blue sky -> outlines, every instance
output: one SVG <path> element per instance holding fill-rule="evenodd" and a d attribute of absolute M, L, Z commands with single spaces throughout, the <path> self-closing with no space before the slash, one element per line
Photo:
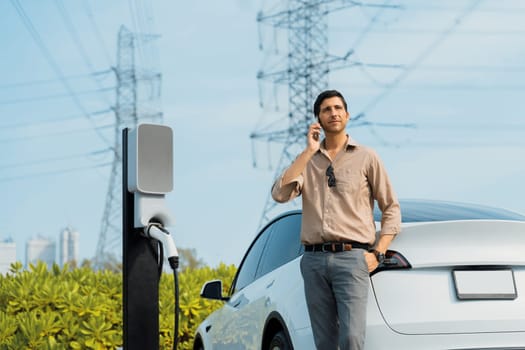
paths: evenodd
<path fill-rule="evenodd" d="M 106 197 L 112 158 L 107 149 L 113 141 L 115 118 L 108 109 L 115 104 L 115 78 L 109 67 L 115 66 L 118 28 L 123 24 L 133 31 L 141 29 L 160 35 L 152 50 L 146 50 L 140 58 L 158 68 L 162 74 L 161 106 L 165 123 L 174 129 L 174 190 L 166 199 L 176 221 L 172 228 L 178 246 L 195 249 L 199 257 L 212 266 L 222 262 L 237 264 L 256 232 L 280 153 L 280 146 L 250 141 L 250 133 L 283 117 L 287 111 L 287 87 L 277 89 L 278 113 L 271 98 L 274 87 L 265 83 L 260 91 L 256 73 L 269 61 L 276 59 L 267 51 L 259 51 L 260 32 L 267 49 L 276 41 L 281 57 L 286 51 L 286 33 L 265 27 L 259 32 L 256 17 L 259 10 L 268 13 L 280 2 L 202 0 L 198 2 L 120 0 L 111 2 L 98 0 L 51 1 L 22 0 L 0 2 L 0 60 L 0 190 L 3 200 L 0 206 L 0 238 L 12 237 L 17 243 L 18 258 L 23 261 L 25 240 L 38 234 L 56 239 L 61 228 L 71 225 L 81 234 L 81 258 L 91 258 L 95 253 Z M 369 126 L 349 127 L 349 133 L 360 142 L 376 149 L 385 163 L 400 198 L 425 198 L 462 201 L 497 206 L 524 213 L 525 144 L 524 136 L 525 44 L 525 4 L 521 1 L 431 1 L 400 0 L 373 3 L 399 4 L 401 9 L 389 10 L 356 6 L 329 16 L 330 52 L 341 56 L 353 48 L 352 62 L 401 65 L 402 69 L 381 69 L 361 64 L 330 73 L 330 87 L 338 89 L 348 98 L 351 117 L 364 112 Z M 408 124 L 413 127 L 384 127 L 382 123 Z M 260 108 L 260 94 L 265 100 L 264 108 Z M 277 206 L 277 213 L 290 206 Z"/>

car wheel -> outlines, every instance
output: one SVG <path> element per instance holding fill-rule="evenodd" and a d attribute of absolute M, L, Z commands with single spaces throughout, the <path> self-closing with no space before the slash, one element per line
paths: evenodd
<path fill-rule="evenodd" d="M 268 350 L 291 350 L 292 348 L 290 343 L 283 331 L 278 331 L 273 337 L 270 343 Z"/>

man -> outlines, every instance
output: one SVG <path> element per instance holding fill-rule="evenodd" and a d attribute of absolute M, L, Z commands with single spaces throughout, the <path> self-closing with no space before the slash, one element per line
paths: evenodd
<path fill-rule="evenodd" d="M 278 202 L 286 202 L 302 194 L 302 219 L 301 240 L 306 249 L 301 261 L 301 271 L 303 276 L 306 299 L 316 346 L 318 350 L 345 349 L 364 349 L 367 301 L 369 288 L 369 272 L 374 271 L 384 258 L 384 254 L 392 240 L 400 231 L 401 214 L 397 198 L 380 158 L 374 151 L 355 142 L 346 132 L 346 126 L 350 118 L 345 99 L 340 92 L 333 90 L 321 92 L 314 104 L 314 113 L 318 121 L 309 126 L 306 148 L 275 182 L 272 188 L 272 196 Z M 374 200 L 382 212 L 381 231 L 377 242 L 373 212 Z M 325 132 L 325 139 L 321 141 L 321 130 Z M 375 250 L 368 251 L 373 246 Z"/>

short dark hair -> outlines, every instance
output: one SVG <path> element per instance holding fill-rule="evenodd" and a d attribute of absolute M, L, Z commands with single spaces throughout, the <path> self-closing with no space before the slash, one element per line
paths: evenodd
<path fill-rule="evenodd" d="M 341 93 L 339 91 L 335 90 L 325 90 L 319 94 L 314 103 L 313 110 L 315 117 L 319 117 L 320 110 L 320 106 L 325 99 L 335 97 L 339 97 L 342 101 L 344 105 L 345 111 L 348 111 L 347 107 L 347 103 L 345 99 Z"/>

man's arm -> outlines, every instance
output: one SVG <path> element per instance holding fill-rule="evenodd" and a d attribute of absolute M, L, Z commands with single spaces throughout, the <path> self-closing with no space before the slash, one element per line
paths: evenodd
<path fill-rule="evenodd" d="M 321 128 L 320 123 L 315 123 L 310 125 L 307 137 L 307 147 L 303 151 L 286 170 L 281 177 L 277 179 L 272 188 L 272 198 L 278 202 L 285 202 L 292 199 L 300 193 L 300 186 L 303 184 L 298 181 L 307 165 L 315 153 L 319 150 L 320 144 L 319 135 Z M 299 184 L 299 186 L 293 186 L 294 182 Z"/>
<path fill-rule="evenodd" d="M 373 193 L 374 198 L 377 202 L 382 213 L 381 226 L 381 232 L 374 249 L 381 254 L 385 254 L 390 244 L 395 237 L 401 230 L 401 214 L 398 200 L 387 173 L 379 157 L 373 152 L 369 170 L 369 180 Z M 374 271 L 378 266 L 378 262 L 375 253 L 365 253 L 365 257 L 368 265 L 369 272 Z"/>
<path fill-rule="evenodd" d="M 307 164 L 311 157 L 305 150 L 296 159 L 276 181 L 273 185 L 271 193 L 274 200 L 280 203 L 284 203 L 300 195 L 302 188 L 302 174 Z"/>
<path fill-rule="evenodd" d="M 368 181 L 371 187 L 374 200 L 376 200 L 379 208 L 382 214 L 381 221 L 381 235 L 395 235 L 399 233 L 401 229 L 401 212 L 399 202 L 383 163 L 377 154 L 372 151 L 368 173 Z"/>
<path fill-rule="evenodd" d="M 311 158 L 316 152 L 312 153 L 307 149 L 301 153 L 284 173 L 282 177 L 282 183 L 285 185 L 290 183 L 302 174 Z"/>

